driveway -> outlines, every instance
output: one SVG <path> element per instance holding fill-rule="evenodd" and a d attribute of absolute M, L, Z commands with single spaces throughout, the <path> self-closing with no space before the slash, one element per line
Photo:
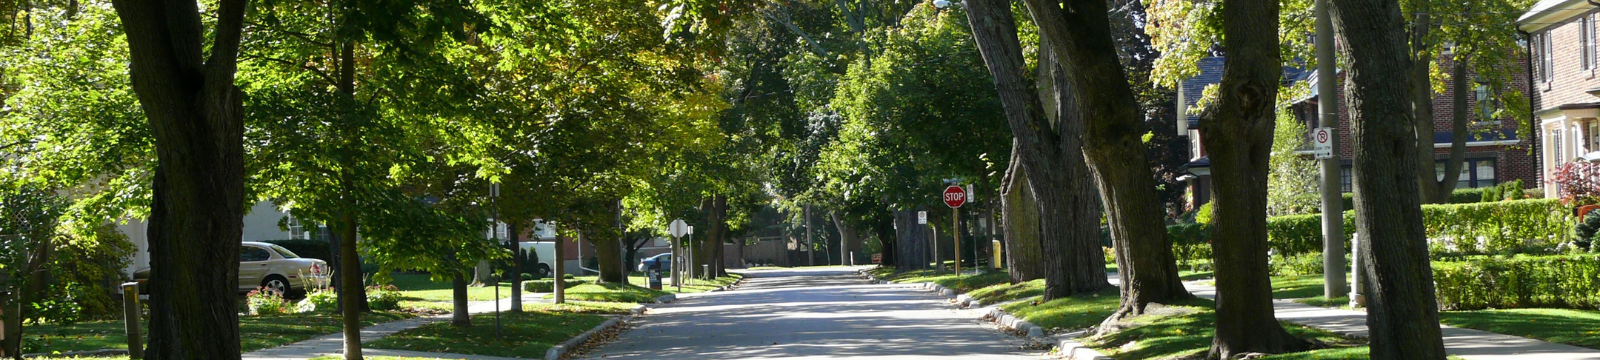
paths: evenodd
<path fill-rule="evenodd" d="M 684 295 L 672 304 L 650 309 L 646 316 L 636 318 L 619 338 L 589 353 L 587 359 L 835 359 L 1036 359 L 1045 351 L 1025 349 L 1026 341 L 1001 333 L 983 321 L 975 311 L 957 309 L 932 293 L 906 285 L 868 285 L 850 268 L 815 268 L 811 269 L 748 271 L 746 283 L 736 291 Z"/>

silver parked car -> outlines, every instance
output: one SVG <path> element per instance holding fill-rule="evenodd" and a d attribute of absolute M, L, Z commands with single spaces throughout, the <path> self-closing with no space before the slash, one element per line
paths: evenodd
<path fill-rule="evenodd" d="M 237 287 L 239 291 L 244 292 L 262 288 L 288 295 L 306 291 L 306 285 L 321 287 L 328 284 L 330 269 L 324 260 L 302 258 L 287 249 L 277 245 L 259 242 L 242 242 L 240 250 L 240 261 Z M 142 284 L 149 280 L 150 267 L 135 272 L 134 279 Z M 145 292 L 146 287 L 141 285 L 141 292 Z"/>

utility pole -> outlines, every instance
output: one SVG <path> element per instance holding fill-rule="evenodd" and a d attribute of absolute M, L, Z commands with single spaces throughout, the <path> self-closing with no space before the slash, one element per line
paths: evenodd
<path fill-rule="evenodd" d="M 1328 300 L 1345 293 L 1344 263 L 1341 167 L 1338 152 L 1338 130 L 1340 121 L 1337 108 L 1336 63 L 1334 45 L 1334 33 L 1329 12 L 1329 0 L 1315 0 L 1316 28 L 1315 42 L 1318 80 L 1317 84 L 1319 121 L 1317 126 L 1331 128 L 1334 157 L 1321 159 L 1322 223 L 1324 242 L 1324 295 Z M 1353 249 L 1358 255 L 1360 249 Z"/>

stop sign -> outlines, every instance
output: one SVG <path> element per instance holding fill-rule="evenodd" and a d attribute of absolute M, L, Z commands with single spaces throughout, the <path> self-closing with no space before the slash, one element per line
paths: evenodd
<path fill-rule="evenodd" d="M 967 200 L 967 193 L 961 186 L 951 185 L 946 188 L 943 192 L 943 200 L 946 205 L 952 208 L 960 208 Z"/>

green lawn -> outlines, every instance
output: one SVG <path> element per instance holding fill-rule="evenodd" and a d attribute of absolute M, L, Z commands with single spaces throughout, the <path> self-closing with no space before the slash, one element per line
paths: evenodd
<path fill-rule="evenodd" d="M 24 327 L 24 338 L 27 343 L 28 351 L 45 353 L 110 349 L 127 349 L 127 342 L 124 323 L 120 321 L 93 321 L 67 325 L 37 325 Z M 332 314 L 294 314 L 274 316 L 240 316 L 241 349 L 247 352 L 305 340 L 315 337 L 339 332 L 342 328 L 340 317 Z M 363 326 L 407 318 L 413 315 L 396 312 L 374 312 L 362 316 Z"/>
<path fill-rule="evenodd" d="M 1600 349 L 1600 311 L 1590 310 L 1555 309 L 1490 309 L 1471 311 L 1449 311 L 1441 313 L 1441 323 L 1453 326 L 1531 338 L 1547 341 L 1595 349 Z"/>
<path fill-rule="evenodd" d="M 1145 316 L 1132 319 L 1138 326 L 1105 336 L 1091 338 L 1085 343 L 1114 358 L 1121 359 L 1161 359 L 1180 358 L 1202 354 L 1208 350 L 1214 337 L 1215 315 L 1209 300 L 1197 299 L 1183 306 L 1194 312 L 1184 315 L 1160 316 Z M 1261 358 L 1278 360 L 1301 359 L 1362 359 L 1367 357 L 1363 341 L 1344 337 L 1331 333 L 1281 321 L 1282 326 L 1290 333 L 1301 338 L 1313 338 L 1329 344 L 1334 348 L 1289 354 L 1283 354 Z"/>
<path fill-rule="evenodd" d="M 448 280 L 440 281 L 433 281 L 428 274 L 393 274 L 390 283 L 400 289 L 406 300 L 416 301 L 449 302 L 453 300 L 452 282 Z M 502 298 L 510 295 L 511 282 L 505 281 L 496 287 L 486 286 L 468 286 L 468 301 L 487 301 L 496 299 L 495 292 L 497 287 Z"/>
<path fill-rule="evenodd" d="M 369 348 L 466 354 L 505 357 L 541 358 L 549 348 L 596 326 L 605 321 L 606 317 L 598 314 L 613 313 L 624 313 L 628 311 L 612 305 L 601 305 L 585 303 L 572 303 L 562 305 L 540 304 L 527 304 L 523 313 L 502 313 L 500 318 L 503 336 L 496 337 L 493 313 L 472 316 L 473 326 L 465 329 L 452 327 L 448 322 L 431 323 L 366 343 Z"/>
<path fill-rule="evenodd" d="M 1095 326 L 1116 311 L 1119 305 L 1119 291 L 1115 288 L 1108 288 L 1098 292 L 1063 298 L 1041 303 L 1036 298 L 1032 300 L 1016 302 L 1002 306 L 1003 310 L 1051 332 L 1072 331 Z"/>
<path fill-rule="evenodd" d="M 968 292 L 968 295 L 985 304 L 993 304 L 1006 301 L 1042 295 L 1045 284 L 1045 279 L 1037 279 L 1030 281 L 1021 283 L 1013 284 L 1005 282 L 981 288 Z"/>
<path fill-rule="evenodd" d="M 897 273 L 893 267 L 879 267 L 871 270 L 872 274 L 878 279 L 898 283 L 910 283 L 931 282 L 953 290 L 959 293 L 964 293 L 978 289 L 993 286 L 999 284 L 1005 284 L 1009 282 L 1009 275 L 1003 270 L 992 271 L 976 275 L 965 275 L 957 276 L 949 272 L 938 274 L 932 270 L 920 270 Z"/>

